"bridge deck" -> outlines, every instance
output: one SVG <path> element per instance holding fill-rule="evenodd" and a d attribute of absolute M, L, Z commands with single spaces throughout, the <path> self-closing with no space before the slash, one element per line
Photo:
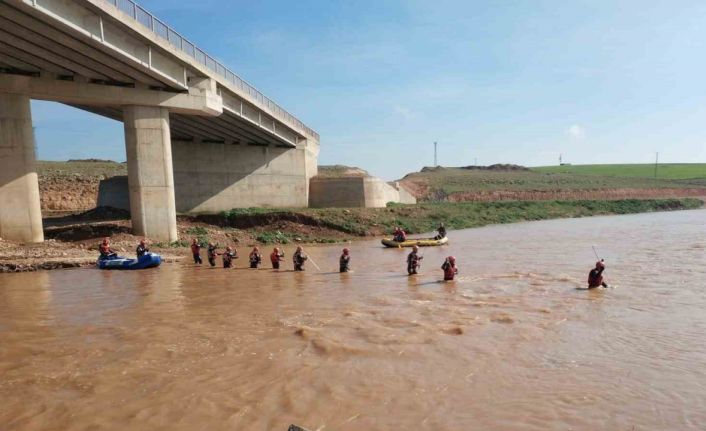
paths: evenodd
<path fill-rule="evenodd" d="M 0 74 L 16 74 L 124 88 L 143 88 L 147 90 L 191 93 L 197 83 L 204 79 L 216 81 L 215 93 L 222 98 L 222 115 L 215 117 L 180 114 L 172 114 L 172 134 L 176 139 L 199 140 L 239 144 L 294 146 L 307 140 L 318 141 L 319 135 L 222 64 L 131 0 L 8 0 L 0 2 Z M 113 103 L 78 103 L 74 100 L 53 99 L 47 95 L 47 100 L 55 100 L 118 120 L 122 119 L 122 107 Z M 43 95 L 30 95 L 42 99 Z"/>

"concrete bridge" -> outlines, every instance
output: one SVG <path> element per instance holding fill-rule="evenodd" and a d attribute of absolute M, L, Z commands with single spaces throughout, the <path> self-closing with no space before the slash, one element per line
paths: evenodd
<path fill-rule="evenodd" d="M 309 179 L 316 174 L 319 145 L 318 134 L 178 33 L 130 0 L 0 0 L 0 237 L 25 242 L 42 242 L 43 235 L 30 104 L 30 99 L 56 101 L 124 122 L 131 213 L 134 233 L 155 239 L 172 241 L 177 239 L 176 212 L 212 212 L 238 207 L 261 206 L 303 207 L 308 205 Z"/>

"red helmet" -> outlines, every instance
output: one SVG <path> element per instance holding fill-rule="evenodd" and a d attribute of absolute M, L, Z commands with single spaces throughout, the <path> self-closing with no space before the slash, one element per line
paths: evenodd
<path fill-rule="evenodd" d="M 605 269 L 605 264 L 603 260 L 596 262 L 596 268 Z"/>
<path fill-rule="evenodd" d="M 345 255 L 349 254 L 349 250 L 348 248 L 344 248 L 343 250 L 343 254 L 347 254 Z"/>
<path fill-rule="evenodd" d="M 455 264 L 455 258 L 454 256 L 450 256 L 447 258 L 450 263 Z"/>

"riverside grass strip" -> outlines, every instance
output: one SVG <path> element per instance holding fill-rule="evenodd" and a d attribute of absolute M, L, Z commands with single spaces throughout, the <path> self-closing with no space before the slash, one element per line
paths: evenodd
<path fill-rule="evenodd" d="M 537 201 L 519 201 L 440 203 L 424 203 L 413 205 L 392 204 L 385 208 L 367 208 L 285 209 L 243 208 L 223 212 L 219 217 L 222 224 L 243 229 L 264 227 L 278 221 L 285 220 L 294 224 L 323 227 L 354 236 L 371 236 L 389 233 L 396 226 L 402 227 L 409 233 L 415 234 L 434 231 L 442 221 L 448 229 L 461 229 L 496 224 L 564 218 L 572 218 L 605 215 L 629 214 L 662 211 L 684 210 L 701 208 L 704 204 L 703 200 L 690 198 L 656 199 Z"/>

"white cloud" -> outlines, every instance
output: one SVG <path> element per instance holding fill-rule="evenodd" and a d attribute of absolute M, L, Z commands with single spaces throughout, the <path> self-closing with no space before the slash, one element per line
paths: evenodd
<path fill-rule="evenodd" d="M 586 135 L 586 129 L 580 125 L 574 124 L 569 127 L 566 132 L 570 137 L 578 139 L 584 138 Z"/>

